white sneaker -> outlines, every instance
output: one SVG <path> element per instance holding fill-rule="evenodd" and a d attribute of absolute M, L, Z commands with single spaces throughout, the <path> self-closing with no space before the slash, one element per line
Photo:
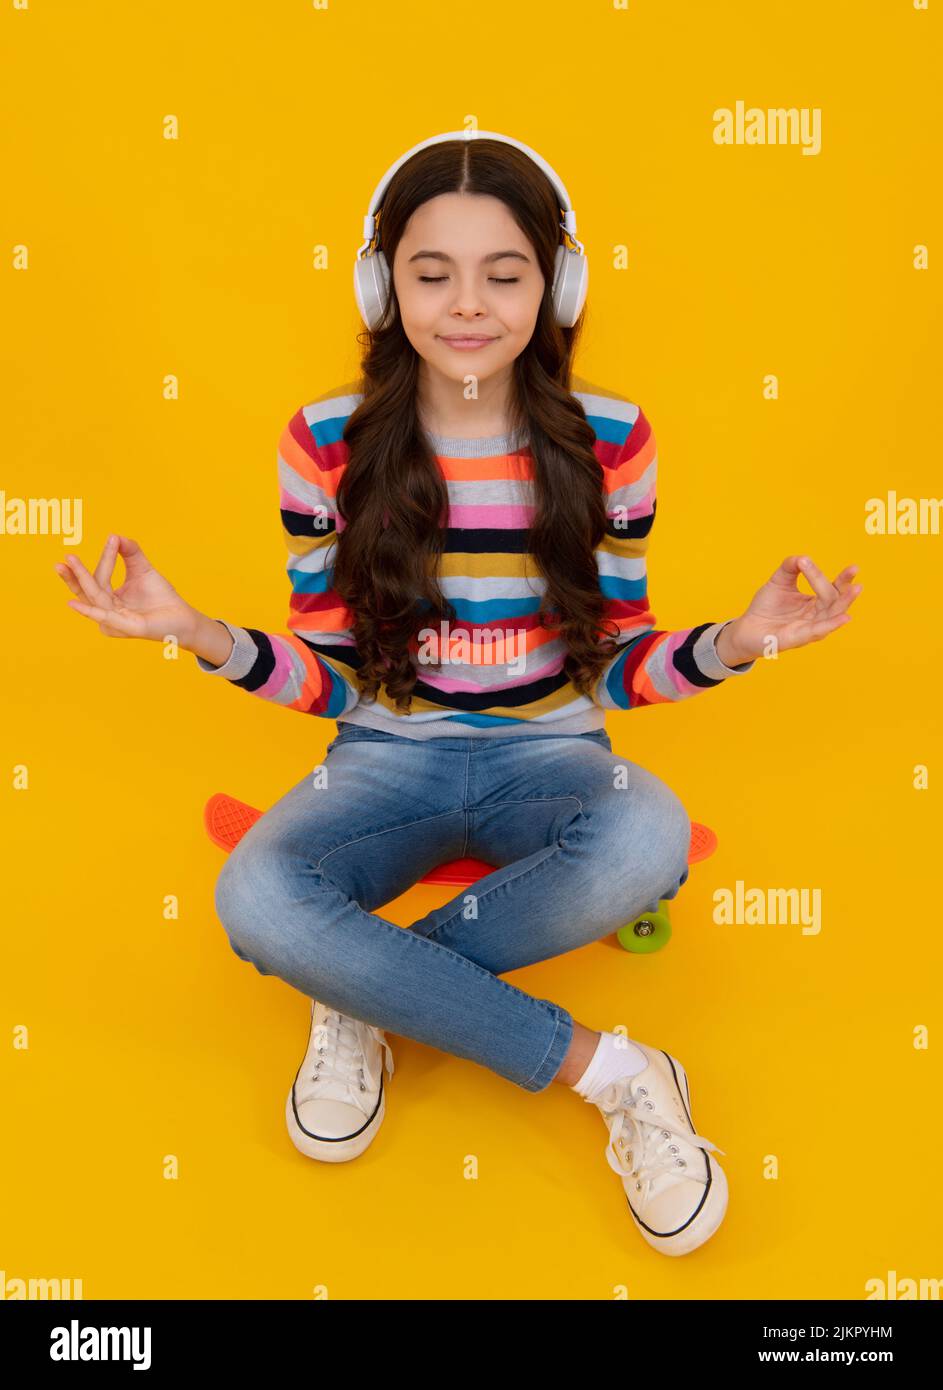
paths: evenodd
<path fill-rule="evenodd" d="M 601 1110 L 611 1136 L 605 1153 L 610 1166 L 621 1175 L 631 1215 L 644 1238 L 652 1247 L 672 1256 L 689 1253 L 707 1240 L 719 1228 L 727 1208 L 728 1190 L 726 1175 L 711 1154 L 725 1152 L 695 1132 L 690 1112 L 690 1090 L 682 1064 L 669 1054 L 630 1039 L 650 1061 L 642 1072 L 618 1078 L 591 1099 Z"/>
<path fill-rule="evenodd" d="M 385 1089 L 383 1083 L 383 1049 L 388 1073 L 394 1073 L 392 1051 L 381 1030 L 312 1000 L 310 1035 L 307 1050 L 287 1098 L 286 1118 L 289 1135 L 297 1148 L 307 1156 L 329 1162 L 342 1162 L 356 1157 L 366 1149 L 376 1135 L 385 1114 Z"/>

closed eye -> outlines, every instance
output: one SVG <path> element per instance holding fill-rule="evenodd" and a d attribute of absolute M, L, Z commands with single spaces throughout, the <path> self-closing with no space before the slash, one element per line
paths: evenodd
<path fill-rule="evenodd" d="M 421 275 L 418 277 L 421 283 L 439 283 L 446 279 L 446 276 L 432 277 Z M 520 277 L 498 278 L 500 277 L 488 277 L 496 283 L 503 284 L 507 284 L 518 283 Z"/>

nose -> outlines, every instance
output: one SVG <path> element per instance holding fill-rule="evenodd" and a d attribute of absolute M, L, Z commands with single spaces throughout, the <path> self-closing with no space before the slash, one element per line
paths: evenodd
<path fill-rule="evenodd" d="M 480 289 L 476 287 L 474 278 L 467 282 L 461 280 L 457 281 L 455 294 L 449 310 L 450 314 L 457 314 L 467 317 L 481 317 L 487 313 Z"/>

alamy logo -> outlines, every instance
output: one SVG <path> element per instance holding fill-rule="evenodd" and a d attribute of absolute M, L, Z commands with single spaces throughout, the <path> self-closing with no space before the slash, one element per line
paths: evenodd
<path fill-rule="evenodd" d="M 29 535 L 62 535 L 64 544 L 75 545 L 81 544 L 83 537 L 82 525 L 83 503 L 82 498 L 45 498 L 8 496 L 5 491 L 0 490 L 0 536 Z"/>
<path fill-rule="evenodd" d="M 887 1271 L 887 1278 L 875 1277 L 867 1280 L 865 1284 L 866 1298 L 870 1300 L 926 1300 L 939 1301 L 940 1295 L 941 1280 L 937 1278 L 922 1277 L 918 1280 L 910 1277 L 898 1277 L 896 1269 Z"/>
<path fill-rule="evenodd" d="M 466 628 L 450 632 L 449 623 L 443 619 L 438 629 L 431 627 L 421 628 L 417 635 L 419 642 L 416 662 L 420 665 L 434 666 L 443 665 L 506 665 L 510 674 L 521 675 L 526 671 L 526 629 L 510 630 L 503 628 L 475 628 L 473 637 Z"/>
<path fill-rule="evenodd" d="M 749 887 L 739 878 L 732 889 L 721 887 L 714 891 L 713 921 L 719 925 L 800 925 L 803 935 L 818 935 L 822 929 L 821 888 L 774 888 Z"/>
<path fill-rule="evenodd" d="M 941 510 L 943 499 L 930 497 L 899 497 L 895 490 L 889 490 L 885 498 L 873 497 L 866 500 L 864 528 L 867 534 L 890 535 L 939 535 Z"/>
<path fill-rule="evenodd" d="M 0 1301 L 33 1300 L 83 1300 L 83 1282 L 81 1278 L 73 1278 L 7 1277 L 6 1270 L 0 1269 Z"/>
<path fill-rule="evenodd" d="M 719 108 L 713 112 L 714 127 L 713 140 L 716 145 L 796 145 L 801 147 L 803 155 L 817 155 L 821 149 L 821 108 L 747 108 L 742 100 L 737 100 L 734 109 Z"/>
<path fill-rule="evenodd" d="M 68 1326 L 56 1326 L 50 1330 L 50 1359 L 54 1361 L 133 1361 L 133 1370 L 149 1369 L 151 1365 L 151 1327 L 81 1327 L 78 1319 L 73 1319 Z"/>

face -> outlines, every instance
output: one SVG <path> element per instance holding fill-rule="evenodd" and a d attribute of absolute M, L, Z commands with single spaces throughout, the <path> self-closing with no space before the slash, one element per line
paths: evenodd
<path fill-rule="evenodd" d="M 491 378 L 493 383 L 509 378 L 511 365 L 530 340 L 546 285 L 533 248 L 502 201 L 490 195 L 451 193 L 431 198 L 415 211 L 396 250 L 392 272 L 404 332 L 423 361 L 421 369 L 433 390 L 447 382 L 462 385 L 470 373 L 481 383 Z"/>

